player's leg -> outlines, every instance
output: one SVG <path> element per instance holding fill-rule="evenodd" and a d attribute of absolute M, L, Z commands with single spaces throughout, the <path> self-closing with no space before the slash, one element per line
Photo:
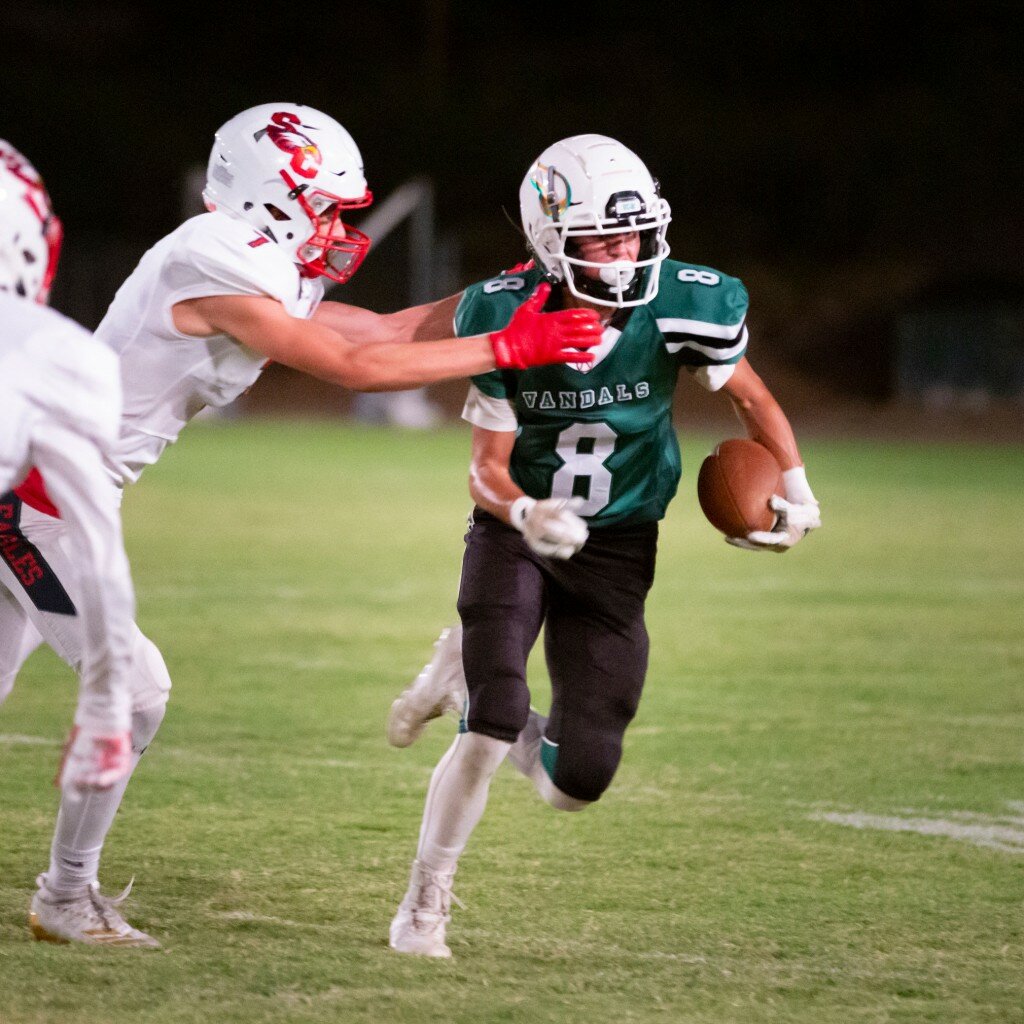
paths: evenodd
<path fill-rule="evenodd" d="M 460 733 L 434 770 L 427 794 L 416 857 L 413 863 L 407 891 L 390 926 L 389 943 L 396 951 L 435 957 L 451 957 L 451 952 L 445 942 L 445 933 L 450 914 L 453 880 L 458 860 L 485 809 L 491 778 L 505 757 L 509 744 L 481 734 Z"/>
<path fill-rule="evenodd" d="M 99 942 L 118 945 L 157 945 L 156 941 L 126 924 L 112 903 L 100 895 L 97 881 L 100 852 L 127 785 L 127 778 L 111 789 L 83 794 L 77 799 L 62 796 L 48 870 L 37 879 L 39 889 L 32 901 L 31 924 L 37 937 L 60 941 Z M 0 566 L 0 586 L 13 596 L 38 632 L 63 660 L 79 672 L 84 651 L 84 638 L 74 604 L 75 593 L 73 559 L 62 522 L 19 504 L 14 519 L 8 522 Z M 135 627 L 131 666 L 133 770 L 161 723 L 171 684 L 165 665 L 157 648 Z"/>
<path fill-rule="evenodd" d="M 646 672 L 648 640 L 643 614 L 645 597 L 653 580 L 656 531 L 646 527 L 631 531 L 595 531 L 583 552 L 566 565 L 552 570 L 557 579 L 549 588 L 549 607 L 545 627 L 545 651 L 552 682 L 552 705 L 549 719 L 535 712 L 508 757 L 531 780 L 542 797 L 557 810 L 580 810 L 599 798 L 610 783 L 621 758 L 623 733 L 637 710 Z"/>
<path fill-rule="evenodd" d="M 128 775 L 108 790 L 62 795 L 47 872 L 39 876 L 30 914 L 30 927 L 37 938 L 57 942 L 76 941 L 94 944 L 158 948 L 160 942 L 127 923 L 117 908 L 129 891 L 112 900 L 100 894 L 98 876 L 101 851 L 130 779 Z M 136 628 L 132 659 L 132 774 L 163 720 L 171 683 L 160 650 Z"/>
<path fill-rule="evenodd" d="M 156 940 L 127 924 L 99 893 L 98 872 L 102 849 L 130 779 L 130 774 L 107 790 L 62 795 L 47 872 L 38 879 L 39 890 L 33 900 L 33 930 L 38 937 L 111 943 L 117 945 L 159 946 Z M 136 628 L 132 650 L 131 674 L 132 688 L 132 773 L 163 720 L 170 689 L 170 679 L 159 649 Z M 96 915 L 101 918 L 104 927 L 96 931 Z M 97 932 L 88 939 L 81 938 L 80 933 Z"/>
<path fill-rule="evenodd" d="M 468 691 L 468 708 L 460 734 L 435 769 L 428 791 L 416 859 L 413 865 L 409 887 L 390 929 L 390 944 L 400 952 L 446 957 L 452 955 L 444 940 L 449 915 L 452 879 L 460 856 L 485 809 L 491 778 L 529 716 L 529 693 L 526 684 L 526 662 L 542 622 L 544 581 L 539 567 L 527 553 L 518 533 L 491 517 L 480 517 L 467 539 L 458 609 L 463 623 L 463 655 Z"/>
<path fill-rule="evenodd" d="M 509 750 L 507 757 L 510 763 L 522 774 L 531 781 L 542 799 L 557 810 L 576 811 L 585 809 L 593 801 L 581 800 L 569 796 L 557 788 L 546 768 L 545 750 L 551 747 L 550 741 L 544 739 L 549 717 L 531 707 L 527 724 Z"/>
<path fill-rule="evenodd" d="M 587 803 L 597 801 L 610 784 L 621 760 L 623 736 L 638 707 L 647 667 L 648 641 L 642 619 L 626 634 L 611 630 L 590 618 L 584 623 L 553 614 L 549 618 L 546 637 L 553 696 L 551 714 L 545 728 L 540 753 L 543 772 L 548 777 L 556 798 L 552 800 L 551 791 L 540 791 L 554 807 L 564 809 L 565 799 Z M 587 637 L 588 653 L 596 656 L 575 664 L 565 657 L 563 638 Z"/>

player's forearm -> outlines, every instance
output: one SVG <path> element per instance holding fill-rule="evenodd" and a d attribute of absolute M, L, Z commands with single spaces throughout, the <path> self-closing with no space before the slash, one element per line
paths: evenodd
<path fill-rule="evenodd" d="M 312 321 L 336 332 L 353 344 L 360 345 L 375 343 L 388 343 L 395 340 L 395 327 L 390 316 L 376 313 L 365 309 L 333 301 L 323 301 L 313 315 Z"/>
<path fill-rule="evenodd" d="M 747 360 L 743 357 L 722 389 L 732 403 L 736 413 L 750 438 L 760 443 L 771 451 L 783 469 L 788 470 L 803 464 L 790 423 L 775 398 Z"/>
<path fill-rule="evenodd" d="M 510 520 L 512 506 L 517 499 L 523 497 L 524 492 L 512 479 L 507 465 L 475 461 L 470 465 L 469 488 L 471 497 L 477 505 L 508 524 Z"/>
<path fill-rule="evenodd" d="M 322 302 L 313 317 L 315 321 L 336 331 L 354 344 L 387 343 L 406 343 L 448 339 L 452 337 L 454 314 L 460 296 L 456 295 L 438 301 L 385 314 L 379 314 L 362 308 L 331 301 Z"/>
<path fill-rule="evenodd" d="M 81 523 L 71 532 L 74 550 L 81 560 L 78 584 L 78 609 L 84 633 L 83 662 L 80 671 L 80 690 L 75 723 L 101 733 L 125 731 L 130 728 L 130 684 L 129 675 L 133 637 L 134 597 L 127 560 L 121 542 L 120 530 L 116 522 L 98 523 Z"/>
<path fill-rule="evenodd" d="M 784 471 L 803 464 L 794 434 L 788 419 L 774 398 L 766 392 L 764 396 L 756 400 L 743 400 L 730 396 L 735 410 L 749 437 L 770 450 Z"/>
<path fill-rule="evenodd" d="M 383 391 L 408 389 L 451 379 L 464 378 L 488 372 L 496 367 L 494 353 L 488 336 L 423 343 L 374 344 L 348 349 L 335 371 L 332 382 L 359 391 Z"/>
<path fill-rule="evenodd" d="M 408 389 L 444 380 L 471 376 L 495 369 L 495 350 L 488 335 L 423 344 L 372 343 L 357 345 L 335 330 L 318 321 L 304 321 L 278 315 L 269 318 L 265 327 L 259 319 L 239 323 L 231 333 L 244 344 L 270 359 L 336 385 L 359 391 L 383 391 Z"/>
<path fill-rule="evenodd" d="M 59 437 L 47 438 L 47 444 L 37 450 L 37 460 L 47 479 L 47 486 L 66 523 L 77 568 L 76 610 L 81 621 L 84 637 L 76 724 L 102 734 L 124 732 L 130 728 L 130 697 L 128 676 L 133 638 L 134 595 L 113 488 L 105 479 L 98 452 L 84 439 L 66 433 Z"/>

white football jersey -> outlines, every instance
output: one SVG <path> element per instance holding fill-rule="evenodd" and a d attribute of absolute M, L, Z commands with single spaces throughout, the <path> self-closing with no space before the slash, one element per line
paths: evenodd
<path fill-rule="evenodd" d="M 166 446 L 175 441 L 185 424 L 205 406 L 222 407 L 233 401 L 255 382 L 266 363 L 265 357 L 224 334 L 201 338 L 184 335 L 174 327 L 171 308 L 182 300 L 215 295 L 269 296 L 280 301 L 290 315 L 304 320 L 312 315 L 324 294 L 323 280 L 304 278 L 286 253 L 244 222 L 220 211 L 193 217 L 152 247 L 120 288 L 95 335 L 120 355 L 123 404 L 120 436 L 109 467 L 119 485 L 136 480 L 146 465 L 155 463 Z"/>
<path fill-rule="evenodd" d="M 117 358 L 111 350 L 93 338 L 84 328 L 50 308 L 7 293 L 0 293 L 0 493 L 19 482 L 28 469 L 32 437 L 47 424 L 62 426 L 106 449 L 111 449 L 117 434 L 121 401 Z"/>

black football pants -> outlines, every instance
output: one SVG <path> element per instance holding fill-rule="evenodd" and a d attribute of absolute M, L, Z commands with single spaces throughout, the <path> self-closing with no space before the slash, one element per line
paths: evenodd
<path fill-rule="evenodd" d="M 644 603 L 654 577 L 657 540 L 657 523 L 593 530 L 584 548 L 569 560 L 546 559 L 531 551 L 518 531 L 478 508 L 466 544 L 458 606 L 464 629 L 463 657 L 469 693 L 468 730 L 513 743 L 527 722 L 531 698 L 526 680 L 527 659 L 543 624 L 545 628 L 545 653 L 552 686 L 552 703 L 545 736 L 557 748 L 552 781 L 567 796 L 586 801 L 596 800 L 610 784 L 621 758 L 623 735 L 638 706 L 648 662 L 648 637 L 644 621 Z"/>

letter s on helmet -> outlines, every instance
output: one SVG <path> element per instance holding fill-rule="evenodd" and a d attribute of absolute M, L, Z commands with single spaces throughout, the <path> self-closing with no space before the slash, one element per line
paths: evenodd
<path fill-rule="evenodd" d="M 272 103 L 253 107 L 233 117 L 216 132 L 203 195 L 208 206 L 241 218 L 288 253 L 308 277 L 323 276 L 341 283 L 350 279 L 365 258 L 370 245 L 369 237 L 341 221 L 342 211 L 368 206 L 373 200 L 365 179 L 360 151 L 349 133 L 336 120 L 308 106 L 286 103 Z M 328 226 L 321 227 L 321 219 L 326 212 L 333 216 Z"/>
<path fill-rule="evenodd" d="M 671 218 L 670 206 L 659 194 L 657 184 L 640 158 L 620 142 L 605 136 L 589 134 L 564 139 L 547 148 L 528 170 L 520 189 L 520 209 L 523 228 L 535 256 L 549 277 L 566 285 L 573 294 L 592 303 L 619 308 L 646 304 L 657 295 L 660 264 L 670 252 L 664 236 Z M 638 230 L 641 242 L 637 260 L 597 263 L 580 259 L 576 239 L 584 235 L 629 233 Z M 579 272 L 586 267 L 600 271 L 596 279 Z"/>
<path fill-rule="evenodd" d="M 54 213 L 49 196 L 38 172 L 22 154 L 7 142 L 0 138 L 0 291 L 10 292 L 40 303 L 46 303 L 57 266 L 63 237 L 62 223 Z"/>

